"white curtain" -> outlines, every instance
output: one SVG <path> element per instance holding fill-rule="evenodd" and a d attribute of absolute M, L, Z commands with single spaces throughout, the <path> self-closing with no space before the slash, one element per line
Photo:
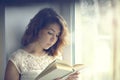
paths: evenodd
<path fill-rule="evenodd" d="M 75 29 L 73 32 L 75 35 L 75 41 L 73 42 L 75 45 L 75 63 L 81 63 L 86 65 L 86 69 L 83 70 L 80 75 L 80 79 L 78 80 L 120 80 L 120 0 L 79 0 L 79 1 L 77 0 L 75 4 Z"/>

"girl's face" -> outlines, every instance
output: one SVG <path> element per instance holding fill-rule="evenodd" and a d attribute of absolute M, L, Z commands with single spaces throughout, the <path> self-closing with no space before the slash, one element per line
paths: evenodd
<path fill-rule="evenodd" d="M 40 30 L 38 39 L 39 45 L 42 47 L 40 48 L 47 49 L 48 49 L 55 44 L 58 39 L 60 32 L 60 26 L 56 23 L 52 24 L 49 25 L 49 26 L 44 29 Z"/>

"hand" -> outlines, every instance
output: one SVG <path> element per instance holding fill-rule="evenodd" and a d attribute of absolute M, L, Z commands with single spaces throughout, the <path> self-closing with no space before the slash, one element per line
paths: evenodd
<path fill-rule="evenodd" d="M 65 80 L 78 80 L 78 77 L 80 73 L 78 72 L 76 72 L 68 76 L 69 77 Z"/>

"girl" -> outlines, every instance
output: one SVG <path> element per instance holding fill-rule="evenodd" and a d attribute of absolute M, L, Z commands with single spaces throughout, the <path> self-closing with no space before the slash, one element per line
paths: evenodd
<path fill-rule="evenodd" d="M 53 61 L 58 58 L 62 55 L 60 52 L 61 51 L 63 46 L 66 45 L 67 41 L 66 42 L 66 37 L 68 33 L 68 29 L 65 20 L 52 9 L 50 8 L 45 8 L 38 12 L 30 22 L 28 25 L 28 27 L 25 32 L 22 38 L 22 40 L 21 42 L 23 47 L 14 52 L 10 57 L 6 68 L 5 76 L 5 80 L 34 80 L 38 75 L 39 74 Z M 78 74 L 77 72 L 69 76 L 68 77 L 66 80 L 76 80 L 78 76 Z M 60 80 L 60 78 L 55 79 L 58 80 Z"/>

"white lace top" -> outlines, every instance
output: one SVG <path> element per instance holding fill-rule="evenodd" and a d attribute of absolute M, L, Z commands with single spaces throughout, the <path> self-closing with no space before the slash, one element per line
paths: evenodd
<path fill-rule="evenodd" d="M 13 62 L 13 63 L 16 67 L 18 71 L 21 75 L 21 76 L 20 80 L 34 80 L 38 75 L 39 74 L 54 60 L 57 59 L 52 57 L 53 56 L 48 56 L 47 54 L 40 56 L 36 56 L 27 52 L 26 51 L 22 49 L 19 49 L 11 55 L 9 59 L 9 60 Z"/>

